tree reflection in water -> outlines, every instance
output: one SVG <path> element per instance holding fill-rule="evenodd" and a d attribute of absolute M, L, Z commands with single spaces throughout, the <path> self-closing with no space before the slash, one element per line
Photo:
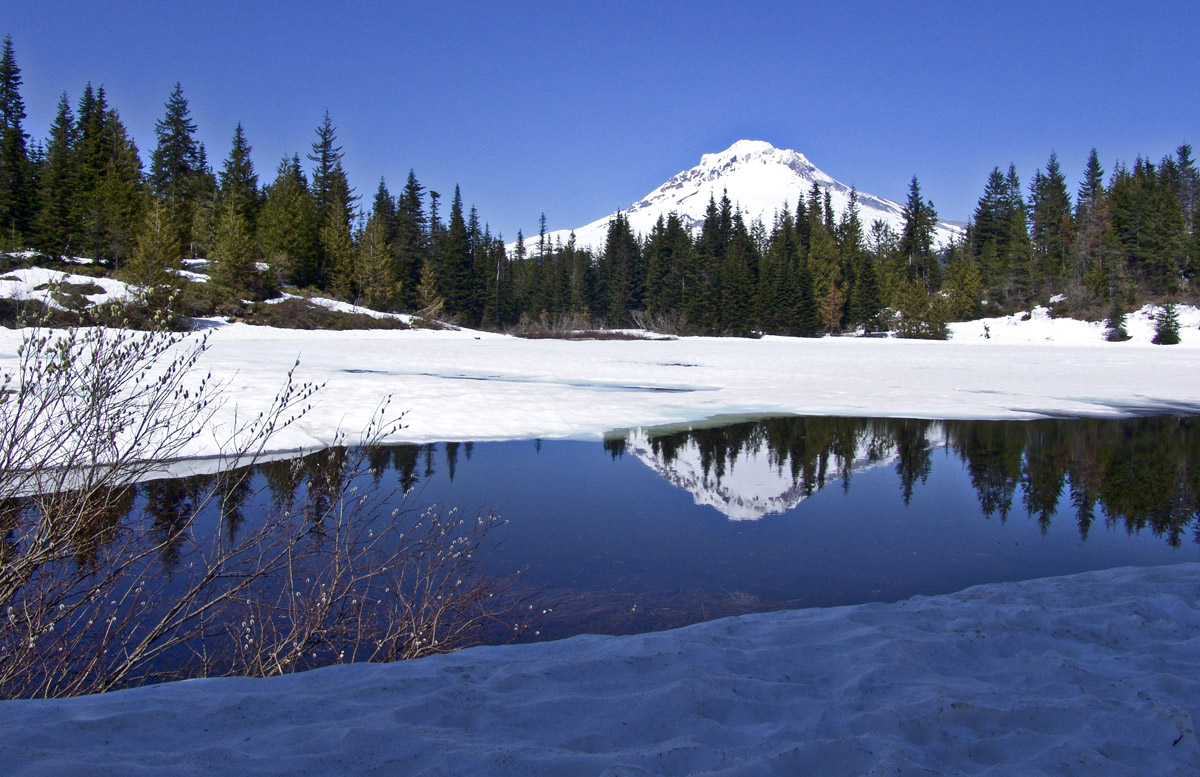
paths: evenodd
<path fill-rule="evenodd" d="M 660 433 L 646 429 L 651 451 L 663 464 L 671 465 L 683 449 L 697 450 L 704 475 L 719 484 L 740 457 L 766 452 L 773 466 L 787 474 L 805 497 L 837 478 L 847 490 L 857 462 L 894 462 L 904 503 L 909 505 L 915 489 L 930 477 L 933 450 L 941 446 L 962 460 L 984 516 L 1008 519 L 1019 491 L 1025 512 L 1047 530 L 1065 491 L 1069 493 L 1081 537 L 1085 540 L 1100 508 L 1110 525 L 1122 524 L 1129 533 L 1148 529 L 1177 547 L 1190 529 L 1199 543 L 1200 477 L 1200 420 L 1191 416 L 1157 416 L 1122 420 L 1090 419 L 1052 419 L 1032 421 L 931 421 L 912 419 L 868 419 L 821 417 L 781 417 Z M 607 440 L 605 448 L 617 457 L 627 450 L 627 437 Z"/>

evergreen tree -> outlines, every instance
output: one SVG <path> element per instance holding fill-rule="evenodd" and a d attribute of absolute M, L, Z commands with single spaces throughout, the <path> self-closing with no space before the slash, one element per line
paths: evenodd
<path fill-rule="evenodd" d="M 1028 303 L 1033 295 L 1036 278 L 1034 274 L 1032 244 L 1029 237 L 1028 220 L 1028 213 L 1021 184 L 1014 164 L 1010 164 L 1005 180 L 1006 192 L 1005 212 L 1007 219 L 1003 244 L 1009 271 L 1008 295 L 1020 304 Z"/>
<path fill-rule="evenodd" d="M 948 335 L 947 323 L 948 313 L 945 298 L 940 294 L 930 294 L 921 281 L 915 278 L 905 281 L 902 285 L 896 303 L 898 318 L 896 325 L 896 335 L 902 338 L 945 340 Z"/>
<path fill-rule="evenodd" d="M 336 144 L 337 136 L 327 110 L 322 125 L 316 129 L 317 138 L 307 159 L 315 163 L 312 175 L 311 190 L 316 209 L 316 221 L 325 236 L 319 243 L 317 259 L 317 286 L 325 288 L 335 273 L 335 265 L 339 262 L 345 263 L 347 254 L 330 255 L 326 249 L 347 246 L 343 238 L 350 233 L 354 218 L 354 203 L 357 199 L 342 166 L 343 153 L 341 147 Z"/>
<path fill-rule="evenodd" d="M 1072 261 L 1071 252 L 1074 242 L 1075 227 L 1069 193 L 1056 156 L 1052 153 L 1047 164 L 1045 174 L 1037 172 L 1031 185 L 1029 206 L 1033 248 L 1036 257 L 1037 275 L 1044 292 L 1060 290 L 1062 285 L 1072 274 Z"/>
<path fill-rule="evenodd" d="M 1121 342 L 1129 340 L 1130 336 L 1125 329 L 1126 315 L 1120 301 L 1120 295 L 1113 294 L 1110 312 L 1106 324 L 1105 339 L 1110 342 Z"/>
<path fill-rule="evenodd" d="M 358 274 L 357 283 L 362 303 L 373 310 L 390 310 L 394 303 L 397 295 L 397 284 L 393 273 L 394 269 L 391 252 L 387 239 L 386 212 L 373 212 L 369 217 L 360 242 L 357 266 Z"/>
<path fill-rule="evenodd" d="M 358 270 L 356 266 L 357 254 L 350 225 L 342 216 L 344 210 L 336 192 L 329 203 L 329 207 L 325 211 L 325 219 L 319 230 L 320 255 L 325 263 L 324 272 L 319 277 L 325 288 L 341 299 L 352 301 L 356 299 L 360 291 L 357 284 Z"/>
<path fill-rule="evenodd" d="M 882 291 L 879 280 L 876 259 L 868 253 L 863 252 L 856 265 L 854 291 L 851 297 L 850 319 L 853 323 L 862 325 L 866 333 L 879 330 L 883 327 L 882 315 L 884 307 Z"/>
<path fill-rule="evenodd" d="M 899 249 L 908 266 L 910 277 L 920 278 L 928 285 L 936 286 L 940 281 L 940 268 L 933 250 L 934 231 L 937 220 L 937 215 L 932 202 L 922 198 L 918 180 L 915 174 L 911 181 L 907 200 L 903 210 L 904 226 L 900 239 Z"/>
<path fill-rule="evenodd" d="M 999 296 L 1007 278 L 1008 270 L 1005 254 L 1001 252 L 1001 244 L 1004 239 L 1007 220 L 1005 213 L 1006 188 L 1003 174 L 997 166 L 990 173 L 982 196 L 979 200 L 967 232 L 968 247 L 971 255 L 977 262 L 985 285 L 993 290 L 994 296 Z"/>
<path fill-rule="evenodd" d="M 857 285 L 865 252 L 865 235 L 859 212 L 857 191 L 852 187 L 849 195 L 849 199 L 838 226 L 837 234 L 838 244 L 841 260 L 841 278 L 846 297 L 847 318 L 857 324 L 861 319 L 854 318 L 853 314 L 858 308 L 855 298 L 858 293 Z"/>
<path fill-rule="evenodd" d="M 400 286 L 398 304 L 405 310 L 417 303 L 417 290 L 429 248 L 429 235 L 423 207 L 423 189 L 410 169 L 405 187 L 397 201 L 395 217 L 395 232 L 391 244 L 394 266 L 394 275 Z"/>
<path fill-rule="evenodd" d="M 646 268 L 646 280 L 645 309 L 653 313 L 662 314 L 682 311 L 686 284 L 685 279 L 692 262 L 692 240 L 678 213 L 672 211 L 665 219 L 661 215 L 647 238 L 643 251 L 643 257 Z"/>
<path fill-rule="evenodd" d="M 765 331 L 771 333 L 791 333 L 796 327 L 797 309 L 799 305 L 797 283 L 799 276 L 799 266 L 802 261 L 798 237 L 791 214 L 786 209 L 778 215 L 768 240 L 768 248 L 763 258 L 758 281 L 758 325 Z"/>
<path fill-rule="evenodd" d="M 151 193 L 171 210 L 171 221 L 180 229 L 180 243 L 193 256 L 196 252 L 193 247 L 192 226 L 197 200 L 213 189 L 212 174 L 208 167 L 202 145 L 195 138 L 197 126 L 191 118 L 187 101 L 183 96 L 181 84 L 177 82 L 165 106 L 166 112 L 164 118 L 155 124 L 157 144 L 152 154 L 148 181 Z"/>
<path fill-rule="evenodd" d="M 957 244 L 951 246 L 947 263 L 946 275 L 943 291 L 949 295 L 948 306 L 951 320 L 970 320 L 976 318 L 980 311 L 980 298 L 983 288 L 982 276 L 975 261 L 968 256 L 964 246 Z"/>
<path fill-rule="evenodd" d="M 26 116 L 20 92 L 21 78 L 14 54 L 11 36 L 6 36 L 0 55 L 0 240 L 14 248 L 25 248 L 32 233 L 37 205 L 37 170 L 30 158 L 28 144 L 29 137 L 24 131 L 22 123 Z"/>
<path fill-rule="evenodd" d="M 213 281 L 234 299 L 262 298 L 262 286 L 257 267 L 258 251 L 243 214 L 232 204 L 228 203 L 221 206 L 217 224 L 217 233 L 211 256 Z"/>
<path fill-rule="evenodd" d="M 758 250 L 740 213 L 734 212 L 730 241 L 725 253 L 719 276 L 721 280 L 718 325 L 721 332 L 736 335 L 750 335 L 754 328 L 756 287 L 760 264 Z"/>
<path fill-rule="evenodd" d="M 1077 193 L 1075 215 L 1076 226 L 1075 251 L 1079 264 L 1077 274 L 1081 274 L 1086 288 L 1091 294 L 1102 299 L 1113 295 L 1116 279 L 1112 257 L 1112 247 L 1115 242 L 1110 215 L 1110 207 L 1103 179 L 1105 174 L 1099 162 L 1097 151 L 1092 148 L 1085 166 L 1084 176 Z"/>
<path fill-rule="evenodd" d="M 259 213 L 257 235 L 262 255 L 283 282 L 300 287 L 316 286 L 318 278 L 317 258 L 319 235 L 319 226 L 316 221 L 316 209 L 298 157 L 283 158 L 277 168 L 275 180 L 267 187 L 263 205 Z"/>
<path fill-rule="evenodd" d="M 821 320 L 824 330 L 827 334 L 838 334 L 841 330 L 841 324 L 844 308 L 844 295 L 837 285 L 833 284 L 826 293 L 820 307 Z"/>
<path fill-rule="evenodd" d="M 1178 315 L 1175 304 L 1169 303 L 1161 308 L 1156 318 L 1155 333 L 1151 343 L 1166 345 L 1178 344 L 1180 340 Z"/>
<path fill-rule="evenodd" d="M 439 291 L 432 260 L 429 259 L 423 264 L 417 291 L 417 302 L 418 308 L 417 313 L 420 317 L 433 320 L 442 315 L 445 302 Z"/>
<path fill-rule="evenodd" d="M 1142 158 L 1138 158 L 1132 171 L 1118 166 L 1109 188 L 1113 227 L 1126 270 L 1143 292 L 1158 295 L 1171 293 L 1176 289 L 1181 275 L 1179 267 L 1185 256 L 1187 244 L 1181 207 L 1168 181 L 1161 177 L 1153 164 Z"/>
<path fill-rule="evenodd" d="M 41 250 L 57 256 L 69 251 L 72 239 L 77 238 L 79 227 L 77 219 L 78 207 L 73 203 L 77 193 L 77 153 L 78 133 L 74 117 L 65 92 L 61 97 L 51 129 L 39 183 L 39 206 L 36 224 L 36 246 Z"/>
<path fill-rule="evenodd" d="M 396 202 L 387 187 L 385 179 L 381 177 L 377 190 L 372 201 L 370 216 L 379 219 L 383 235 L 389 244 L 395 239 L 397 230 L 397 223 Z"/>
<path fill-rule="evenodd" d="M 715 331 L 719 326 L 720 313 L 721 273 L 732 237 L 733 221 L 733 206 L 727 195 L 723 193 L 720 203 L 711 197 L 698 239 L 690 256 L 691 260 L 684 274 L 683 311 L 690 325 L 709 332 Z"/>
<path fill-rule="evenodd" d="M 136 145 L 129 136 L 116 110 L 108 107 L 103 87 L 93 92 L 90 83 L 85 89 L 78 113 L 79 138 L 78 175 L 76 198 L 77 217 L 82 230 L 79 253 L 116 268 L 130 256 L 143 223 L 145 204 L 142 163 Z"/>
<path fill-rule="evenodd" d="M 261 203 L 258 181 L 250 155 L 252 148 L 246 140 L 243 128 L 240 122 L 236 125 L 230 152 L 219 175 L 219 202 L 238 211 L 251 231 L 254 232 Z"/>
<path fill-rule="evenodd" d="M 178 271 L 182 269 L 183 252 L 178 241 L 178 230 L 170 221 L 171 212 L 155 197 L 145 215 L 144 223 L 129 261 L 122 268 L 121 277 L 128 282 L 140 286 L 145 290 L 147 302 L 153 307 L 162 307 L 182 286 L 182 279 Z"/>
<path fill-rule="evenodd" d="M 465 323 L 472 326 L 477 324 L 482 313 L 482 298 L 474 271 L 474 262 L 459 188 L 456 186 L 448 224 L 440 248 L 438 282 L 448 311 L 462 317 Z"/>
<path fill-rule="evenodd" d="M 602 263 L 606 292 L 606 311 L 609 326 L 618 327 L 629 325 L 632 311 L 640 309 L 642 293 L 642 275 L 640 271 L 640 249 L 624 213 L 619 213 L 610 221 Z"/>

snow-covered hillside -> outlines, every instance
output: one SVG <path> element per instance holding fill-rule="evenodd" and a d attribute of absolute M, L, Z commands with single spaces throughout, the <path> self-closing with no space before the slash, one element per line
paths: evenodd
<path fill-rule="evenodd" d="M 723 152 L 703 155 L 698 165 L 674 176 L 624 210 L 635 234 L 647 235 L 658 218 L 673 211 L 679 213 L 685 223 L 695 229 L 701 226 L 710 198 L 719 202 L 724 193 L 740 209 L 747 223 L 760 218 L 769 229 L 776 215 L 785 205 L 794 212 L 798 202 L 807 197 L 814 182 L 830 195 L 834 210 L 840 217 L 849 200 L 851 186 L 839 182 L 816 167 L 804 155 L 792 150 L 776 148 L 766 141 L 739 140 Z M 865 228 L 880 218 L 898 232 L 903 228 L 902 206 L 898 202 L 858 191 L 860 216 Z M 574 230 L 577 245 L 602 251 L 612 213 Z M 939 222 L 934 240 L 940 244 L 960 234 L 961 228 L 946 222 Z M 548 234 L 551 244 L 558 240 L 567 243 L 572 230 L 557 230 Z M 537 240 L 536 234 L 526 238 L 526 249 L 533 249 Z"/>

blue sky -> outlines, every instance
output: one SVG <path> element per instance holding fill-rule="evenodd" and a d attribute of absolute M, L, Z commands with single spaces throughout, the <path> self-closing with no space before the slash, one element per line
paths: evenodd
<path fill-rule="evenodd" d="M 24 83 L 28 133 L 44 138 L 63 90 L 75 106 L 86 82 L 103 85 L 148 160 L 165 100 L 179 80 L 214 167 L 226 156 L 236 121 L 245 127 L 261 182 L 270 181 L 280 156 L 308 151 L 326 109 L 337 127 L 352 185 L 369 200 L 381 175 L 396 193 L 411 167 L 423 184 L 448 196 L 456 183 L 495 233 L 535 232 L 542 211 L 552 229 L 579 226 L 638 199 L 671 175 L 744 137 L 799 150 L 825 172 L 866 192 L 902 201 L 914 172 L 943 219 L 969 218 L 991 168 L 1015 163 L 1024 183 L 1056 150 L 1074 191 L 1089 149 L 1096 146 L 1106 170 L 1141 153 L 1156 160 L 1186 141 L 1200 147 L 1200 55 L 1194 6 L 1185 2 L 1031 2 L 979 3 L 835 2 L 253 2 L 76 2 L 5 0 L 0 35 L 11 34 Z"/>

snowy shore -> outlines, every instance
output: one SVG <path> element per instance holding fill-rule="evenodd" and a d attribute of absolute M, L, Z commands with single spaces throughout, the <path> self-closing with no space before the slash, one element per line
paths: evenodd
<path fill-rule="evenodd" d="M 1200 563 L 1142 569 L 1128 568 L 1026 582 L 986 585 L 950 595 L 899 602 L 737 617 L 666 632 L 618 638 L 589 636 L 515 647 L 485 647 L 399 664 L 342 666 L 281 678 L 189 681 L 70 700 L 0 702 L 0 764 L 11 777 L 66 775 L 385 775 L 866 775 L 1186 775 L 1200 767 L 1194 723 L 1200 711 Z"/>

